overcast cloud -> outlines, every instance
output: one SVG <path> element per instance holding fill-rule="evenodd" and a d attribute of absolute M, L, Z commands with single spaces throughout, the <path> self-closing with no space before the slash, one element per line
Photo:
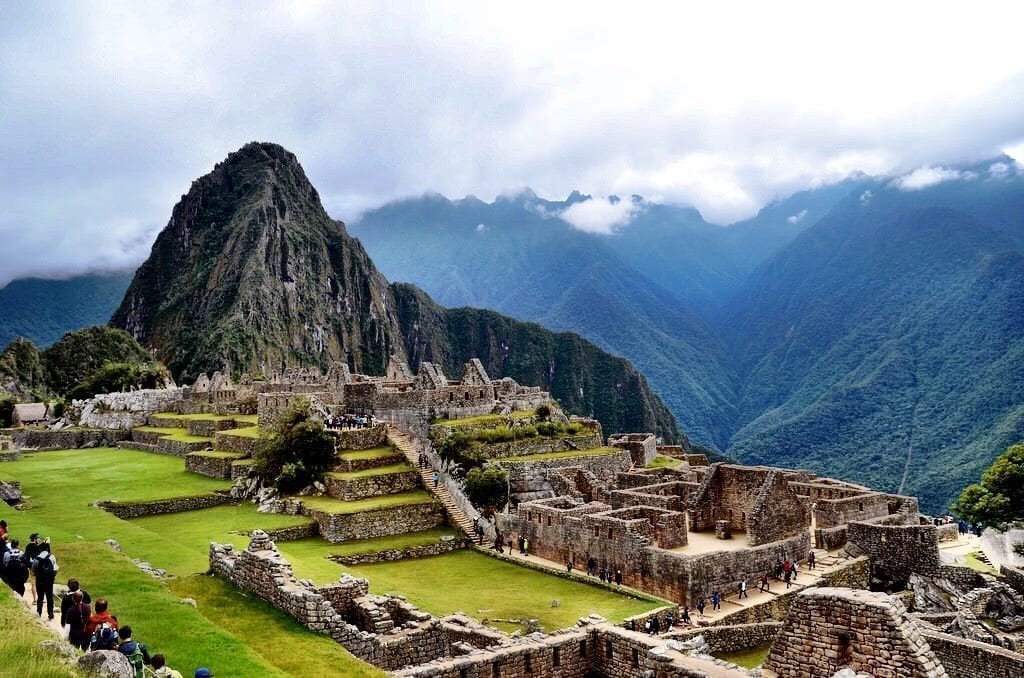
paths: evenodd
<path fill-rule="evenodd" d="M 986 158 L 1024 140 L 1024 54 L 1020 49 L 1021 10 L 1013 3 L 754 3 L 692 8 L 689 3 L 631 3 L 602 11 L 600 3 L 356 3 L 39 3 L 0 1 L 0 283 L 28 274 L 54 275 L 138 264 L 188 185 L 231 151 L 253 139 L 279 142 L 297 154 L 333 216 L 350 221 L 362 210 L 395 198 L 434 190 L 455 198 L 472 193 L 486 200 L 515 187 L 530 186 L 541 196 L 561 199 L 575 188 L 597 196 L 639 194 L 650 200 L 693 204 L 711 221 L 724 224 L 750 215 L 772 198 L 858 172 L 901 176 L 925 168 L 911 183 L 936 179 L 956 162 Z M 604 211 L 618 224 L 628 206 Z M 592 231 L 606 227 L 585 216 Z"/>

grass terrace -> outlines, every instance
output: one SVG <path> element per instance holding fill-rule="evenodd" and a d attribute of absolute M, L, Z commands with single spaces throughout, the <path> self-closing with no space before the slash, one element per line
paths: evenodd
<path fill-rule="evenodd" d="M 415 469 L 410 463 L 398 463 L 385 466 L 377 467 L 358 471 L 346 472 L 332 472 L 325 474 L 343 480 L 350 480 L 360 478 L 414 471 Z"/>
<path fill-rule="evenodd" d="M 439 527 L 430 530 L 333 544 L 318 538 L 308 538 L 279 544 L 279 550 L 286 552 L 298 562 L 316 562 L 329 556 L 349 556 L 428 545 L 438 542 L 442 536 L 462 537 L 458 531 L 447 527 Z"/>
<path fill-rule="evenodd" d="M 616 448 L 604 446 L 605 447 L 594 448 L 586 450 L 575 450 L 506 457 L 500 458 L 493 460 L 498 463 L 509 462 L 531 462 L 555 459 L 563 459 L 607 455 L 622 452 L 623 450 Z"/>
<path fill-rule="evenodd" d="M 241 459 L 246 458 L 245 453 L 219 450 L 200 450 L 189 454 L 193 455 L 212 458 L 229 459 Z"/>
<path fill-rule="evenodd" d="M 54 654 L 39 647 L 39 643 L 44 640 L 52 640 L 53 636 L 37 623 L 36 615 L 25 608 L 16 599 L 6 585 L 0 585 L 0 615 L 5 621 L 0 627 L 0 653 L 3 675 L 31 678 L 44 678 L 73 677 L 83 675 L 76 670 L 60 662 Z"/>
<path fill-rule="evenodd" d="M 387 446 L 383 446 L 362 450 L 352 450 L 340 452 L 338 456 L 340 459 L 348 461 L 357 461 L 378 459 L 391 457 L 403 454 L 394 448 Z"/>
<path fill-rule="evenodd" d="M 261 434 L 261 430 L 257 425 L 247 427 L 225 430 L 218 433 L 225 435 L 252 438 L 260 438 Z"/>
<path fill-rule="evenodd" d="M 188 433 L 187 429 L 181 428 L 160 427 L 148 426 L 139 426 L 136 430 L 155 433 L 164 438 L 181 442 L 192 443 L 203 443 L 201 442 L 213 443 L 214 439 L 210 437 L 193 435 Z"/>
<path fill-rule="evenodd" d="M 432 424 L 457 427 L 462 426 L 470 426 L 492 424 L 496 426 L 502 424 L 509 418 L 517 420 L 530 418 L 536 416 L 535 410 L 521 410 L 512 412 L 507 415 L 489 414 L 453 419 L 438 419 L 430 423 Z"/>
<path fill-rule="evenodd" d="M 646 465 L 646 468 L 676 468 L 682 464 L 684 460 L 663 455 L 657 455 L 651 462 Z"/>
<path fill-rule="evenodd" d="M 409 492 L 387 495 L 352 501 L 344 501 L 330 497 L 322 496 L 294 497 L 304 504 L 307 508 L 332 514 L 348 514 L 407 505 L 431 503 L 435 501 L 433 497 L 424 490 L 415 490 Z"/>

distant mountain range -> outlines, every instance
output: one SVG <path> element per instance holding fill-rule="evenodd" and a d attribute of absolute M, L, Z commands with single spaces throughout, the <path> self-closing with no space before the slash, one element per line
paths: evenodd
<path fill-rule="evenodd" d="M 574 355 L 584 344 L 559 346 L 538 328 L 469 307 L 488 308 L 556 330 L 579 333 L 603 349 L 629 358 L 645 374 L 690 437 L 746 462 L 795 466 L 920 496 L 926 508 L 938 512 L 1001 451 L 1024 437 L 1024 178 L 1010 158 L 999 158 L 968 167 L 923 170 L 903 178 L 856 178 L 796 194 L 766 206 L 756 217 L 724 228 L 705 221 L 695 209 L 626 198 L 631 218 L 608 235 L 575 230 L 563 217 L 567 209 L 595 199 L 575 192 L 563 201 L 546 201 L 527 191 L 487 203 L 472 197 L 454 201 L 435 194 L 394 202 L 371 211 L 346 227 L 318 215 L 319 243 L 335 228 L 351 260 L 340 268 L 377 266 L 368 288 L 397 318 L 374 306 L 376 325 L 361 336 L 401 349 L 413 364 L 429 356 L 454 365 L 474 351 L 488 353 L 498 374 L 523 344 L 505 345 L 501 328 L 545 345 L 546 355 Z M 177 280 L 159 294 L 187 299 L 174 314 L 197 314 L 222 347 L 264 341 L 260 336 L 242 339 L 237 326 L 212 327 L 203 307 L 217 302 L 201 291 L 213 280 L 244 278 L 247 268 L 268 270 L 224 299 L 229 317 L 251 317 L 256 299 L 294 305 L 286 278 L 303 243 L 279 237 L 263 223 L 286 223 L 272 197 L 254 204 L 248 240 L 220 243 L 241 253 L 257 248 L 259 257 L 233 259 L 230 268 L 188 261 L 213 276 L 198 282 Z M 337 292 L 327 275 L 297 298 L 323 297 L 337 308 L 357 308 L 360 297 Z M 116 320 L 147 339 L 130 318 L 146 295 L 136 292 L 128 296 Z M 533 360 L 521 373 L 524 382 L 545 384 L 543 360 Z M 373 365 L 384 355 L 383 346 L 353 360 Z M 624 372 L 613 370 L 602 383 L 615 391 Z M 212 355 L 245 363 L 243 354 L 216 350 Z M 367 251 L 353 250 L 347 232 L 357 236 Z M 298 343 L 309 358 L 313 333 Z M 578 393 L 577 375 L 560 388 Z M 172 258 L 157 268 L 168 272 L 181 263 Z M 303 315 L 305 326 L 321 327 L 320 319 Z M 588 414 L 598 402 L 576 402 Z M 180 343 L 181 360 L 195 351 Z M 383 276 L 422 287 L 386 283 Z M 593 367 L 562 374 L 595 374 Z M 168 360 L 186 373 L 194 368 Z M 638 381 L 627 388 L 645 394 Z"/>

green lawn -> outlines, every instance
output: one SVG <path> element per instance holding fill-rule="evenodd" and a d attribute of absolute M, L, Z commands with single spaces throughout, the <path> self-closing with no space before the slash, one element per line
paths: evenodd
<path fill-rule="evenodd" d="M 487 414 L 455 419 L 441 419 L 435 420 L 432 424 L 455 427 L 486 424 L 493 424 L 498 425 L 503 423 L 509 418 L 514 419 L 524 419 L 532 417 L 537 414 L 534 410 L 513 411 L 508 415 Z"/>
<path fill-rule="evenodd" d="M 309 508 L 333 514 L 346 514 L 403 505 L 427 503 L 435 501 L 432 496 L 423 490 L 414 490 L 409 492 L 375 497 L 353 501 L 344 501 L 330 497 L 323 496 L 295 497 Z"/>
<path fill-rule="evenodd" d="M 599 447 L 586 450 L 574 450 L 508 457 L 503 457 L 492 459 L 496 462 L 525 462 L 593 456 L 605 455 L 624 451 L 618 448 L 606 447 Z"/>
<path fill-rule="evenodd" d="M 166 438 L 183 442 L 204 442 L 213 443 L 214 439 L 210 437 L 193 435 L 188 433 L 187 429 L 182 428 L 144 426 L 139 426 L 136 430 L 158 434 Z"/>
<path fill-rule="evenodd" d="M 30 678 L 59 678 L 81 676 L 80 672 L 57 659 L 52 653 L 40 649 L 38 645 L 41 641 L 54 638 L 49 631 L 38 624 L 36 615 L 25 608 L 5 585 L 0 584 L 0 616 L 5 621 L 0 626 L 0 675 Z"/>
<path fill-rule="evenodd" d="M 382 446 L 363 450 L 350 450 L 339 453 L 338 457 L 346 461 L 367 460 L 386 458 L 402 454 L 392 447 Z"/>
<path fill-rule="evenodd" d="M 482 620 L 535 618 L 549 631 L 573 625 L 580 617 L 595 613 L 615 622 L 663 605 L 651 600 L 633 598 L 600 588 L 516 566 L 470 550 L 464 550 L 425 559 L 357 566 L 343 566 L 323 558 L 311 557 L 304 541 L 279 544 L 280 551 L 292 562 L 296 576 L 322 583 L 333 581 L 344 572 L 369 579 L 372 593 L 403 595 L 422 609 L 438 616 L 461 611 Z M 520 625 L 490 622 L 509 632 L 518 629 Z M 560 600 L 558 607 L 551 607 L 554 599 Z"/>
<path fill-rule="evenodd" d="M 995 568 L 981 560 L 979 557 L 980 552 L 972 552 L 964 556 L 965 565 L 970 568 L 980 573 L 987 574 L 998 575 L 999 571 Z"/>
<path fill-rule="evenodd" d="M 179 434 L 183 433 L 187 433 L 187 429 L 178 427 L 168 427 L 146 426 L 140 426 L 133 429 L 138 431 L 145 432 L 155 433 L 166 436 Z"/>
<path fill-rule="evenodd" d="M 340 479 L 345 480 L 374 476 L 406 472 L 416 470 L 413 466 L 406 462 L 356 471 L 348 472 L 331 472 L 326 475 Z"/>
<path fill-rule="evenodd" d="M 645 468 L 675 468 L 682 464 L 683 460 L 658 454 Z"/>

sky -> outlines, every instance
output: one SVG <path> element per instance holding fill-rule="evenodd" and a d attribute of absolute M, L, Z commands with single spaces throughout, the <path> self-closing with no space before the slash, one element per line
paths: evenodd
<path fill-rule="evenodd" d="M 528 187 L 548 199 L 562 199 L 574 189 L 597 196 L 639 194 L 652 201 L 695 205 L 710 222 L 725 224 L 750 216 L 771 200 L 859 172 L 905 177 L 911 184 L 953 171 L 950 165 L 1024 151 L 1024 54 L 1020 40 L 1024 4 L 1009 2 L 708 3 L 436 2 L 37 2 L 0 0 L 0 283 L 28 275 L 57 276 L 138 265 L 192 181 L 249 140 L 278 142 L 296 154 L 332 216 L 347 221 L 390 200 L 429 192 L 489 199 Z M 611 208 L 595 204 L 567 215 L 592 231 L 629 222 L 629 202 Z"/>

